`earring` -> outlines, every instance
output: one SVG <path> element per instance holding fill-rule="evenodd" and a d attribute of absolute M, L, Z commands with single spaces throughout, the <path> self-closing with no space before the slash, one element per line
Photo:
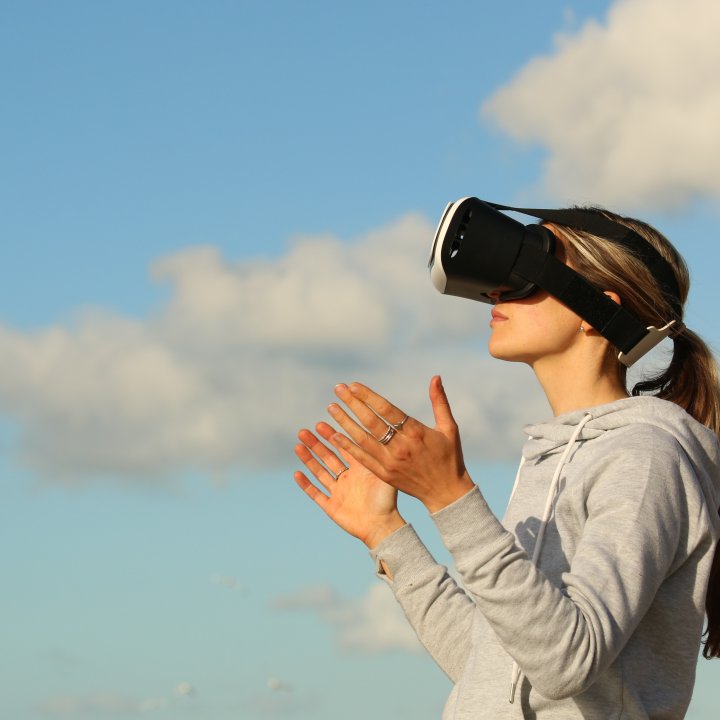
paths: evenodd
<path fill-rule="evenodd" d="M 579 330 L 580 333 L 584 333 L 585 331 L 584 325 L 581 323 Z"/>

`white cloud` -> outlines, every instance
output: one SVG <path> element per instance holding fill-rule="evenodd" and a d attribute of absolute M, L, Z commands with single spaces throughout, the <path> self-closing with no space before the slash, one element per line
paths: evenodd
<path fill-rule="evenodd" d="M 548 150 L 543 180 L 547 190 L 569 202 L 595 202 L 627 208 L 678 206 L 695 197 L 720 198 L 720 134 L 720 88 L 716 78 L 720 60 L 720 4 L 713 0 L 617 0 L 611 7 L 605 22 L 588 21 L 577 33 L 557 36 L 553 53 L 530 60 L 511 81 L 484 104 L 482 113 L 515 139 L 539 144 Z"/>
<path fill-rule="evenodd" d="M 194 687 L 190 682 L 184 681 L 177 686 L 175 690 L 177 694 L 181 696 L 186 697 L 193 695 L 195 691 Z"/>
<path fill-rule="evenodd" d="M 340 603 L 341 601 L 334 589 L 326 585 L 317 585 L 313 586 L 307 586 L 293 594 L 279 597 L 274 601 L 273 606 L 276 610 L 292 611 L 297 610 L 314 610 L 323 611 L 334 607 Z"/>
<path fill-rule="evenodd" d="M 358 601 L 347 604 L 338 615 L 335 621 L 340 645 L 347 650 L 372 653 L 396 649 L 419 653 L 422 649 L 416 636 L 389 589 L 383 584 L 372 585 L 367 594 Z"/>
<path fill-rule="evenodd" d="M 269 689 L 275 692 L 290 692 L 294 689 L 292 685 L 274 676 L 272 676 L 267 679 L 266 684 Z"/>
<path fill-rule="evenodd" d="M 416 636 L 389 589 L 382 582 L 371 586 L 366 595 L 360 598 L 341 598 L 330 586 L 315 586 L 304 588 L 294 595 L 278 598 L 273 607 L 278 610 L 308 610 L 316 612 L 333 629 L 338 646 L 347 651 L 372 654 L 394 650 L 418 652 L 422 649 Z"/>
<path fill-rule="evenodd" d="M 99 692 L 92 694 L 80 696 L 68 695 L 54 695 L 41 702 L 38 708 L 41 713 L 52 716 L 67 717 L 88 716 L 139 715 L 158 710 L 167 709 L 167 701 L 160 699 L 135 700 L 112 692 Z"/>
<path fill-rule="evenodd" d="M 433 225 L 418 215 L 410 215 L 349 242 L 329 237 L 297 237 L 286 254 L 273 260 L 229 263 L 214 248 L 192 248 L 158 260 L 151 269 L 155 278 L 170 284 L 170 299 L 144 320 L 131 319 L 97 309 L 83 312 L 71 323 L 29 333 L 0 325 L 0 408 L 18 426 L 18 456 L 41 476 L 54 482 L 77 483 L 105 476 L 154 480 L 174 472 L 195 468 L 221 478 L 238 465 L 287 467 L 297 464 L 292 452 L 296 430 L 323 418 L 337 381 L 365 380 L 416 417 L 431 421 L 426 385 L 432 373 L 442 372 L 470 455 L 473 448 L 489 460 L 504 457 L 518 447 L 518 433 L 507 433 L 508 425 L 517 429 L 541 407 L 529 371 L 524 374 L 488 359 L 485 349 L 488 308 L 480 304 L 438 295 L 428 280 L 426 266 Z"/>

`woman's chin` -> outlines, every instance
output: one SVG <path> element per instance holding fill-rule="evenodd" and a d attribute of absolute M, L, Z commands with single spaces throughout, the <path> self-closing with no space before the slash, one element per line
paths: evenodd
<path fill-rule="evenodd" d="M 492 337 L 488 345 L 488 352 L 492 358 L 509 362 L 518 362 L 529 363 L 527 355 L 521 352 L 516 347 L 514 350 L 498 342 L 493 342 Z"/>

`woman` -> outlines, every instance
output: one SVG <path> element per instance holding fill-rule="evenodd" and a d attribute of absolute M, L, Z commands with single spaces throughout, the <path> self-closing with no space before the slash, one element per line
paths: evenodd
<path fill-rule="evenodd" d="M 715 363 L 703 340 L 681 324 L 690 281 L 683 260 L 664 237 L 645 224 L 603 211 L 592 211 L 632 229 L 654 247 L 671 266 L 678 294 L 674 299 L 643 262 L 623 244 L 558 224 L 546 224 L 558 239 L 557 257 L 650 327 L 676 320 L 672 359 L 665 372 L 627 392 L 624 367 L 607 339 L 561 302 L 541 289 L 522 299 L 506 300 L 495 291 L 489 348 L 492 357 L 529 364 L 543 388 L 554 414 L 550 421 L 531 426 L 507 512 L 502 523 L 494 517 L 464 466 L 458 430 L 439 377 L 432 378 L 429 391 L 436 427 L 426 427 L 362 384 L 338 385 L 335 392 L 346 408 L 334 403 L 328 410 L 345 435 L 320 422 L 316 434 L 301 429 L 296 454 L 325 492 L 299 471 L 295 481 L 339 526 L 365 543 L 427 650 L 455 684 L 442 718 L 683 718 L 690 700 L 705 611 L 709 621 L 705 657 L 720 656 L 720 561 L 712 562 L 720 530 L 720 398 Z M 397 490 L 415 497 L 427 507 L 462 579 L 462 588 L 436 563 L 396 507 Z"/>

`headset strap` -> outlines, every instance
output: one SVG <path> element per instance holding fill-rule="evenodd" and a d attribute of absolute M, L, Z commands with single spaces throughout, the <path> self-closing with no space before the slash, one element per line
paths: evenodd
<path fill-rule="evenodd" d="M 587 322 L 626 356 L 648 335 L 648 328 L 634 315 L 590 283 L 578 273 L 540 248 L 525 242 L 517 258 L 514 269 L 516 273 L 550 293 Z"/>
<path fill-rule="evenodd" d="M 574 208 L 566 209 L 536 209 L 520 208 L 488 202 L 487 204 L 497 209 L 517 212 L 550 222 L 588 232 L 620 244 L 630 250 L 639 260 L 645 264 L 660 284 L 673 309 L 676 319 L 682 319 L 682 309 L 678 284 L 672 268 L 668 262 L 646 239 L 630 228 L 605 216 L 599 211 Z"/>

